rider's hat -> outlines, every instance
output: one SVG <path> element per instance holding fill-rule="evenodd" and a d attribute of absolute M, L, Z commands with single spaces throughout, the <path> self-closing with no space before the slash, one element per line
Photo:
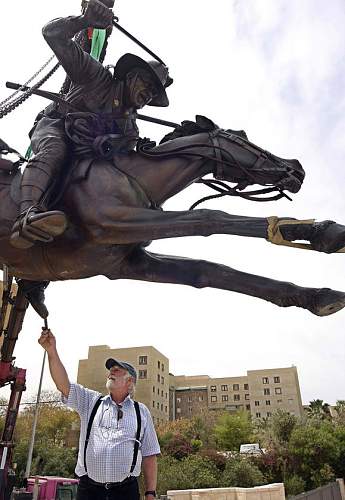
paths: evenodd
<path fill-rule="evenodd" d="M 148 105 L 153 106 L 165 107 L 169 105 L 169 100 L 165 90 L 169 86 L 173 83 L 173 79 L 169 75 L 168 68 L 163 64 L 155 60 L 147 62 L 134 54 L 126 53 L 118 60 L 114 70 L 114 76 L 122 81 L 128 72 L 137 67 L 145 69 L 153 78 L 158 92 L 157 94 Z"/>

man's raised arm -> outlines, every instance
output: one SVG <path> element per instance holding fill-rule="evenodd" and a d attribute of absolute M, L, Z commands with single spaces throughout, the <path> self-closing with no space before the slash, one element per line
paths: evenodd
<path fill-rule="evenodd" d="M 71 16 L 64 18 L 59 18 L 52 21 L 45 25 L 42 31 L 44 38 L 55 54 L 72 82 L 76 84 L 82 84 L 87 83 L 92 79 L 101 77 L 102 72 L 106 72 L 102 65 L 83 50 L 73 39 L 76 34 L 89 27 L 95 28 L 104 29 L 112 24 L 113 15 L 112 10 L 107 7 L 98 0 L 90 0 L 84 14 L 79 16 Z"/>
<path fill-rule="evenodd" d="M 50 373 L 57 388 L 67 399 L 70 391 L 70 382 L 66 370 L 59 357 L 56 346 L 56 341 L 55 337 L 50 330 L 44 330 L 41 335 L 38 341 L 41 346 L 46 350 L 48 357 Z"/>

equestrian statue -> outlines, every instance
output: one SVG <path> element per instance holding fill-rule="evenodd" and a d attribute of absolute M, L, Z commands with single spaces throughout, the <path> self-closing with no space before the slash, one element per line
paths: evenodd
<path fill-rule="evenodd" d="M 138 110 L 146 106 L 167 106 L 169 102 L 166 89 L 174 82 L 162 60 L 146 61 L 132 54 L 124 54 L 114 67 L 104 67 L 101 61 L 89 54 L 75 38 L 78 33 L 91 29 L 109 29 L 113 22 L 112 0 L 91 0 L 86 3 L 82 15 L 52 20 L 43 29 L 43 35 L 68 76 L 68 87 L 39 115 L 31 132 L 31 144 L 34 155 L 21 174 L 19 163 L 0 157 L 0 264 L 32 291 L 31 301 L 40 314 L 44 317 L 43 290 L 49 281 L 81 279 L 102 274 L 110 279 L 126 279 L 189 285 L 197 288 L 212 287 L 257 297 L 283 307 L 294 306 L 303 308 L 319 316 L 327 316 L 345 307 L 345 293 L 327 288 L 308 288 L 246 273 L 215 263 L 152 253 L 146 250 L 152 240 L 190 236 L 207 236 L 221 234 L 263 238 L 275 244 L 306 248 L 325 253 L 345 252 L 345 227 L 335 222 L 272 217 L 263 218 L 233 215 L 217 210 L 200 209 L 181 211 L 165 211 L 161 208 L 167 200 L 194 182 L 203 182 L 217 190 L 219 194 L 239 195 L 250 200 L 260 200 L 261 196 L 277 191 L 269 200 L 286 196 L 285 190 L 297 194 L 306 175 L 298 160 L 280 158 L 250 142 L 244 132 L 221 128 L 205 117 L 198 116 L 195 122 L 184 122 L 163 138 L 158 146 L 148 140 L 140 139 L 136 122 Z M 13 150 L 2 141 L 1 153 L 5 155 Z M 257 186 L 251 191 L 246 190 L 250 186 Z M 214 179 L 205 178 L 210 173 Z"/>

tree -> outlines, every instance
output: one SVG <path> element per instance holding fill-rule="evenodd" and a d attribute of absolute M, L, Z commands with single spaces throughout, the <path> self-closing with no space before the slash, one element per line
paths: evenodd
<path fill-rule="evenodd" d="M 223 487 L 253 487 L 262 485 L 267 483 L 263 474 L 256 465 L 252 464 L 248 459 L 235 458 L 229 460 L 222 475 L 220 485 Z"/>
<path fill-rule="evenodd" d="M 310 417 L 314 417 L 322 419 L 330 419 L 331 417 L 330 410 L 330 406 L 328 403 L 324 403 L 323 400 L 319 399 L 315 399 L 311 401 L 310 401 L 308 409 L 308 414 Z"/>
<path fill-rule="evenodd" d="M 235 414 L 226 413 L 220 416 L 214 428 L 214 433 L 219 447 L 224 450 L 239 451 L 239 449 L 241 444 L 251 442 L 253 431 L 252 425 L 250 419 L 249 412 L 242 411 Z"/>

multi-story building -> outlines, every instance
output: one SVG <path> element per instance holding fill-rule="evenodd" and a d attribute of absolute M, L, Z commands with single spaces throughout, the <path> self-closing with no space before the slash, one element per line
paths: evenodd
<path fill-rule="evenodd" d="M 205 410 L 250 411 L 253 418 L 269 418 L 276 409 L 282 409 L 298 416 L 302 416 L 303 410 L 297 371 L 296 367 L 247 371 L 247 376 L 212 378 L 208 375 L 186 376 L 175 376 L 169 373 L 169 359 L 153 347 L 149 346 L 117 349 L 111 349 L 108 345 L 89 347 L 88 359 L 79 361 L 78 382 L 92 389 L 104 393 L 107 370 L 104 365 L 105 360 L 111 357 L 129 362 L 137 369 L 138 377 L 135 397 L 150 409 L 155 423 L 159 423 L 180 418 L 188 418 Z"/>
<path fill-rule="evenodd" d="M 106 345 L 99 346 L 89 346 L 88 359 L 79 361 L 77 382 L 89 388 L 96 390 L 102 393 L 106 392 L 105 385 L 106 381 L 107 371 L 104 365 L 106 359 L 111 358 L 122 360 L 130 363 L 136 368 L 138 377 L 135 393 L 135 398 L 144 403 L 150 410 L 155 423 L 160 423 L 169 420 L 169 359 L 153 347 L 149 346 L 115 349 L 111 349 Z"/>
<path fill-rule="evenodd" d="M 234 411 L 243 410 L 250 411 L 253 418 L 260 418 L 269 417 L 279 408 L 297 416 L 302 416 L 303 410 L 300 391 L 297 370 L 295 366 L 290 368 L 283 368 L 247 371 L 247 376 L 216 378 L 212 378 L 208 376 L 178 377 L 171 377 L 171 384 L 174 388 L 175 398 L 174 412 L 170 415 L 172 419 L 177 418 L 188 417 L 199 412 L 202 407 L 206 407 L 211 410 L 222 410 Z M 206 404 L 201 404 L 205 400 Z"/>

